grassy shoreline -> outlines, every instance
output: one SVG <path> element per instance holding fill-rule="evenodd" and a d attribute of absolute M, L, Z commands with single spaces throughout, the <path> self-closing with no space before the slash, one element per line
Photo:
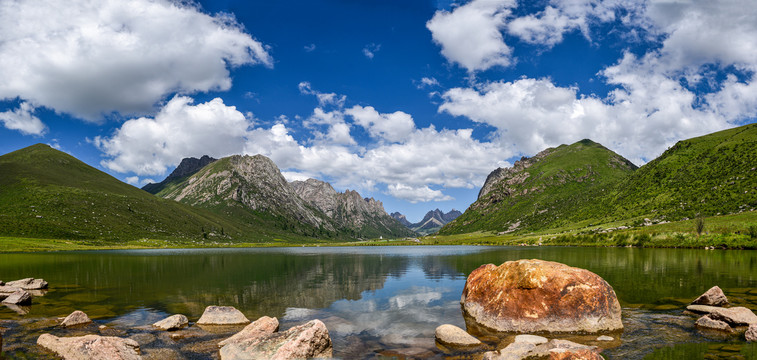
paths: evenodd
<path fill-rule="evenodd" d="M 757 212 L 752 211 L 736 214 L 709 217 L 704 219 L 704 228 L 701 234 L 696 233 L 696 219 L 627 228 L 608 227 L 614 224 L 570 229 L 554 229 L 531 233 L 521 233 L 501 234 L 482 232 L 452 235 L 429 235 L 413 239 L 389 239 L 346 242 L 317 241 L 309 243 L 294 243 L 283 240 L 257 243 L 243 242 L 237 243 L 208 241 L 200 239 L 195 241 L 183 239 L 177 240 L 144 239 L 121 242 L 96 240 L 38 239 L 34 238 L 0 237 L 0 253 L 105 250 L 152 249 L 210 248 L 281 247 L 352 246 L 443 245 L 471 245 L 528 246 L 540 245 L 549 246 L 627 246 L 657 248 L 682 248 L 757 249 Z"/>

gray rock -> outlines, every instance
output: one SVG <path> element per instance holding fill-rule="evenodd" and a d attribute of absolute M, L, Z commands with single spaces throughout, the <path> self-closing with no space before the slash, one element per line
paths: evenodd
<path fill-rule="evenodd" d="M 588 346 L 565 340 L 553 339 L 542 343 L 542 339 L 547 339 L 536 336 L 528 335 L 518 341 L 518 337 L 516 337 L 516 341 L 499 351 L 493 351 L 484 353 L 483 360 L 520 360 L 530 358 L 542 358 L 552 356 L 553 351 L 556 354 L 575 352 L 578 354 L 583 354 L 596 353 L 598 356 L 598 349 L 594 346 Z M 569 357 L 562 357 L 561 359 L 573 359 Z M 592 356 L 585 359 L 594 359 Z M 583 359 L 584 358 L 578 357 L 574 359 Z M 563 355 L 554 355 L 557 356 L 565 356 Z"/>
<path fill-rule="evenodd" d="M 66 360 L 88 360 L 92 359 L 105 360 L 141 360 L 138 343 L 134 340 L 115 337 L 105 337 L 97 335 L 89 335 L 77 337 L 58 337 L 48 334 L 43 334 L 37 339 L 37 344 L 54 352 Z"/>
<path fill-rule="evenodd" d="M 600 341 L 613 341 L 614 339 L 615 338 L 605 335 L 601 335 L 603 336 L 600 336 L 595 340 Z"/>
<path fill-rule="evenodd" d="M 175 314 L 153 324 L 152 325 L 160 329 L 168 331 L 181 329 L 188 325 L 188 320 L 186 316 L 181 314 Z"/>
<path fill-rule="evenodd" d="M 68 315 L 62 322 L 61 325 L 63 327 L 69 327 L 78 325 L 82 325 L 91 323 L 92 321 L 84 312 L 77 310 Z"/>
<path fill-rule="evenodd" d="M 255 338 L 245 341 L 228 343 L 220 349 L 220 360 L 263 359 L 290 359 L 313 358 L 331 358 L 333 353 L 332 343 L 326 326 L 319 320 L 313 320 L 305 324 L 294 327 L 286 331 Z"/>
<path fill-rule="evenodd" d="M 700 296 L 691 303 L 693 305 L 699 305 L 722 306 L 726 305 L 729 303 L 727 298 L 721 289 L 717 286 L 714 286 Z"/>
<path fill-rule="evenodd" d="M 745 334 L 746 341 L 749 342 L 757 342 L 757 324 L 753 324 L 751 325 L 750 325 Z"/>
<path fill-rule="evenodd" d="M 686 309 L 693 312 L 701 314 L 709 314 L 721 308 L 719 307 L 711 306 L 707 305 L 690 305 L 685 308 Z"/>
<path fill-rule="evenodd" d="M 546 343 L 549 341 L 547 338 L 540 336 L 526 334 L 524 335 L 517 335 L 514 340 L 514 343 L 528 343 L 536 345 L 538 345 Z"/>
<path fill-rule="evenodd" d="M 716 330 L 732 333 L 734 332 L 732 328 L 726 322 L 718 320 L 712 319 L 711 315 L 708 314 L 703 316 L 696 321 L 695 325 L 699 327 Z"/>
<path fill-rule="evenodd" d="M 207 306 L 201 317 L 196 323 L 200 325 L 232 325 L 247 324 L 251 321 L 245 317 L 239 310 L 231 306 Z"/>
<path fill-rule="evenodd" d="M 556 349 L 581 350 L 588 350 L 592 351 L 597 350 L 597 346 L 589 346 L 573 342 L 568 340 L 556 339 L 552 339 L 547 343 L 539 345 L 530 352 L 528 356 L 539 357 L 545 357 L 549 356 L 552 351 Z"/>
<path fill-rule="evenodd" d="M 154 342 L 158 339 L 155 335 L 148 333 L 138 333 L 130 336 L 129 335 L 129 339 L 136 341 L 140 346 L 145 346 Z"/>
<path fill-rule="evenodd" d="M 231 343 L 247 341 L 251 341 L 267 335 L 272 334 L 278 331 L 279 325 L 278 319 L 265 316 L 260 318 L 248 325 L 242 330 L 231 337 L 224 340 L 217 344 L 221 347 Z"/>
<path fill-rule="evenodd" d="M 743 307 L 734 307 L 730 308 L 716 308 L 710 315 L 712 319 L 724 321 L 733 326 L 745 326 L 755 324 L 757 324 L 757 316 L 750 309 Z"/>
<path fill-rule="evenodd" d="M 11 281 L 4 285 L 8 286 L 17 287 L 27 290 L 32 290 L 45 289 L 48 287 L 48 283 L 42 279 L 26 278 L 18 280 L 14 281 Z"/>
<path fill-rule="evenodd" d="M 4 299 L 16 292 L 24 289 L 18 288 L 20 287 L 6 286 L 0 286 L 0 299 Z"/>
<path fill-rule="evenodd" d="M 483 345 L 481 341 L 469 334 L 464 330 L 456 326 L 449 324 L 444 324 L 436 328 L 435 333 L 436 341 L 447 347 L 454 348 L 462 348 L 477 347 Z"/>
<path fill-rule="evenodd" d="M 30 305 L 32 302 L 32 298 L 30 294 L 24 290 L 18 290 L 7 297 L 1 302 L 14 305 Z"/>

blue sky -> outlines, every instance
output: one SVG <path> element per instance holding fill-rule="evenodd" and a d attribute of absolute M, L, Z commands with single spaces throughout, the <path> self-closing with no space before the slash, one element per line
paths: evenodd
<path fill-rule="evenodd" d="M 138 186 L 163 179 L 184 157 L 261 153 L 272 158 L 289 180 L 315 177 L 332 183 L 337 190 L 353 189 L 382 201 L 388 212 L 400 211 L 416 222 L 431 208 L 466 210 L 489 172 L 549 147 L 591 138 L 641 166 L 677 141 L 754 121 L 757 115 L 757 11 L 748 1 L 669 1 L 617 0 L 523 1 L 507 0 L 439 1 L 376 0 L 254 1 L 203 1 L 193 4 L 140 0 L 69 1 L 0 1 L 0 155 L 39 142 L 50 144 L 122 180 Z"/>

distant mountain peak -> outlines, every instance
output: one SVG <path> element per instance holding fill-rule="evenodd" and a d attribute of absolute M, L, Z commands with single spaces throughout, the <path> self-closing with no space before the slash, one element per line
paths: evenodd
<path fill-rule="evenodd" d="M 453 209 L 446 213 L 437 208 L 426 213 L 423 219 L 417 223 L 410 223 L 406 218 L 406 216 L 398 212 L 391 213 L 391 216 L 399 221 L 404 225 L 412 230 L 425 235 L 436 231 L 443 226 L 452 221 L 462 214 L 460 211 Z"/>
<path fill-rule="evenodd" d="M 204 155 L 200 158 L 190 157 L 182 159 L 180 163 L 163 181 L 156 183 L 146 184 L 142 189 L 152 194 L 156 194 L 165 188 L 165 186 L 169 183 L 183 179 L 196 173 L 201 169 L 211 163 L 218 160 L 207 155 Z"/>

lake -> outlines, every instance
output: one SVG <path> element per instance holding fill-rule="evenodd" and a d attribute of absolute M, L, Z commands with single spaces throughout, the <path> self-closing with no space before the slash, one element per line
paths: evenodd
<path fill-rule="evenodd" d="M 218 357 L 214 343 L 240 328 L 214 333 L 198 333 L 177 340 L 146 326 L 171 314 L 183 313 L 196 322 L 207 305 L 231 305 L 242 311 L 251 321 L 265 315 L 279 318 L 282 330 L 315 319 L 321 319 L 329 329 L 334 345 L 334 357 L 353 359 L 408 355 L 444 359 L 444 354 L 434 345 L 434 329 L 445 322 L 465 328 L 459 300 L 467 275 L 482 264 L 534 258 L 555 261 L 594 271 L 612 285 L 621 301 L 624 329 L 602 354 L 611 359 L 757 359 L 757 345 L 744 343 L 743 339 L 698 330 L 693 326 L 697 316 L 684 314 L 685 305 L 714 285 L 720 286 L 733 304 L 757 310 L 757 251 L 739 251 L 623 248 L 438 246 L 386 247 L 342 247 L 148 250 L 0 254 L 0 279 L 7 281 L 27 277 L 43 278 L 51 284 L 48 292 L 35 298 L 33 306 L 14 309 L 0 305 L 0 331 L 4 331 L 3 348 L 11 358 L 50 357 L 33 345 L 40 334 L 79 335 L 89 330 L 63 330 L 55 327 L 55 319 L 80 309 L 114 334 L 125 337 L 133 336 L 142 346 L 143 354 L 159 358 L 161 347 L 186 358 L 209 359 Z"/>

